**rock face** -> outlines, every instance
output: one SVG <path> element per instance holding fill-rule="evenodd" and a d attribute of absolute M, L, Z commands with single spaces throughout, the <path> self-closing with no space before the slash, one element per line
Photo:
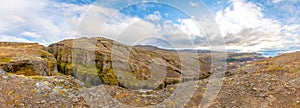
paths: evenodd
<path fill-rule="evenodd" d="M 163 50 L 158 48 L 152 49 L 136 46 L 135 47 L 129 46 L 104 38 L 79 38 L 81 39 L 69 40 L 65 40 L 58 43 L 52 44 L 47 48 L 49 52 L 53 54 L 57 60 L 58 64 L 58 69 L 61 73 L 74 76 L 84 82 L 89 86 L 102 84 L 113 85 L 117 85 L 130 88 L 133 87 L 154 88 L 158 86 L 161 87 L 167 84 L 174 84 L 184 80 L 194 80 L 208 77 L 210 73 L 210 69 L 209 64 L 196 57 L 191 53 L 183 53 L 179 54 L 174 51 Z M 136 83 L 139 81 L 143 83 L 141 86 Z M 184 65 L 185 71 L 181 71 Z"/>
<path fill-rule="evenodd" d="M 36 75 L 48 76 L 53 75 L 57 73 L 56 62 L 56 61 L 52 54 L 51 54 L 47 52 L 45 47 L 36 43 L 22 43 L 4 42 L 0 42 L 0 51 L 1 49 L 0 56 L 0 69 L 1 67 L 5 72 L 15 73 L 19 75 L 25 75 L 29 76 Z"/>
<path fill-rule="evenodd" d="M 0 77 L 5 77 L 6 76 L 6 72 L 2 69 L 0 67 Z"/>

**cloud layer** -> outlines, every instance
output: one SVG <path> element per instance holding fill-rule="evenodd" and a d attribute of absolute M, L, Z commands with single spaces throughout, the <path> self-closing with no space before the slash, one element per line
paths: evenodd
<path fill-rule="evenodd" d="M 298 45 L 299 39 L 299 32 L 297 32 L 300 28 L 299 24 L 285 24 L 276 19 L 272 19 L 265 16 L 263 12 L 262 13 L 263 8 L 256 4 L 252 2 L 247 2 L 243 0 L 231 0 L 230 2 L 232 5 L 216 13 L 216 20 L 218 23 L 224 37 L 225 37 L 226 45 L 231 46 L 232 48 L 236 47 L 235 49 L 243 51 L 251 51 L 274 50 L 294 50 L 290 47 Z M 280 1 L 273 1 L 277 3 Z"/>
<path fill-rule="evenodd" d="M 131 7 L 120 12 L 116 8 L 93 4 L 91 0 L 84 2 L 74 1 L 42 0 L 11 0 L 1 4 L 0 16 L 0 41 L 29 42 L 37 42 L 45 45 L 65 39 L 72 38 L 79 36 L 98 36 L 100 31 L 103 29 L 102 36 L 117 40 L 123 43 L 133 45 L 131 44 L 141 43 L 141 39 L 149 37 L 156 37 L 171 43 L 177 48 L 202 48 L 207 49 L 209 46 L 204 33 L 195 23 L 193 16 L 186 16 L 178 10 L 161 5 L 148 5 L 142 4 L 138 7 Z M 299 34 L 300 25 L 298 12 L 294 12 L 299 8 L 299 1 L 295 0 L 289 0 L 284 2 L 281 0 L 267 0 L 263 2 L 247 0 L 232 0 L 222 3 L 219 1 L 214 2 L 204 0 L 215 16 L 215 19 L 218 24 L 225 41 L 227 49 L 231 50 L 247 52 L 255 52 L 279 50 L 286 51 L 299 50 Z M 151 39 L 145 43 L 158 46 L 166 47 L 156 39 Z M 200 2 L 192 1 L 187 3 L 191 8 L 201 6 Z M 216 5 L 222 5 L 226 4 L 222 7 L 216 9 Z M 104 2 L 100 0 L 99 3 Z"/>

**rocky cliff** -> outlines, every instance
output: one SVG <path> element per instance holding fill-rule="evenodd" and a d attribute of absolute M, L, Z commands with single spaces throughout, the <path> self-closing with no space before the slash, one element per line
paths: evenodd
<path fill-rule="evenodd" d="M 45 47 L 36 43 L 24 43 L 4 42 L 0 42 L 0 66 L 4 71 L 14 73 L 20 75 L 25 75 L 29 76 L 36 75 L 48 76 L 52 75 L 57 74 L 56 61 L 53 55 L 47 52 Z"/>
<path fill-rule="evenodd" d="M 166 84 L 174 84 L 179 82 L 183 80 L 189 80 L 200 79 L 208 77 L 210 73 L 210 64 L 205 62 L 201 59 L 199 59 L 190 53 L 183 53 L 179 56 L 177 52 L 160 49 L 150 49 L 138 46 L 133 47 L 122 44 L 108 39 L 102 38 L 79 38 L 81 39 L 69 40 L 65 40 L 51 45 L 47 48 L 49 52 L 53 54 L 57 60 L 58 64 L 58 69 L 61 73 L 73 76 L 80 79 L 88 85 L 98 85 L 100 84 L 117 85 L 125 87 L 135 87 L 137 86 L 147 88 L 153 88 L 153 85 L 162 87 Z M 189 67 L 185 70 L 191 70 L 185 73 L 181 71 L 182 62 L 183 64 Z M 143 85 L 137 85 L 136 82 L 146 80 Z M 185 57 L 184 59 L 191 61 L 181 61 L 180 57 Z M 190 74 L 194 72 L 195 76 Z M 161 81 L 163 82 L 156 82 Z"/>

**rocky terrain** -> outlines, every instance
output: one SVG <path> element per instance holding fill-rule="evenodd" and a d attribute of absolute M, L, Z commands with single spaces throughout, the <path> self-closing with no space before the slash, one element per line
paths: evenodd
<path fill-rule="evenodd" d="M 299 77 L 300 73 L 299 68 L 299 57 L 300 52 L 296 52 L 294 53 L 284 54 L 277 57 L 269 58 L 248 63 L 241 67 L 233 69 L 227 72 L 227 76 L 223 80 L 224 82 L 222 88 L 218 94 L 217 98 L 211 106 L 212 107 L 267 107 L 274 108 L 272 107 L 294 108 L 298 108 L 300 104 L 299 101 L 300 92 L 299 91 Z M 197 92 L 194 94 L 194 98 L 201 99 L 203 94 Z M 195 99 L 191 99 L 190 103 L 194 103 L 192 104 L 195 105 L 195 103 L 200 104 Z M 206 86 L 202 86 L 203 89 Z"/>
<path fill-rule="evenodd" d="M 76 80 L 72 77 L 68 76 L 31 76 L 17 75 L 10 73 L 6 73 L 2 70 L 0 70 L 0 107 L 3 108 L 15 107 L 19 107 L 23 108 L 24 107 L 28 108 L 35 107 L 88 107 L 83 97 L 79 93 L 83 86 L 81 85 L 80 81 Z"/>
<path fill-rule="evenodd" d="M 204 105 L 200 104 L 207 91 L 207 85 L 210 80 L 210 66 L 211 64 L 209 51 L 196 54 L 189 51 L 178 52 L 170 50 L 165 50 L 150 46 L 129 46 L 104 38 L 79 38 L 81 39 L 66 40 L 49 45 L 47 48 L 37 44 L 27 43 L 0 43 L 0 107 L 97 107 L 120 107 L 124 108 L 139 107 L 178 107 L 197 108 Z M 228 107 L 271 107 L 296 108 L 300 107 L 300 78 L 299 80 L 300 72 L 300 52 L 294 52 L 270 58 L 264 58 L 260 55 L 255 53 L 227 53 L 227 67 L 222 86 L 216 98 L 210 105 L 211 108 Z M 200 67 L 200 69 L 191 68 L 186 71 L 182 71 L 182 63 L 192 67 Z M 185 57 L 192 62 L 187 62 L 179 58 Z M 167 71 L 163 74 L 157 73 L 164 69 Z M 151 71 L 152 67 L 156 68 Z M 166 77 L 160 78 L 165 75 Z"/>

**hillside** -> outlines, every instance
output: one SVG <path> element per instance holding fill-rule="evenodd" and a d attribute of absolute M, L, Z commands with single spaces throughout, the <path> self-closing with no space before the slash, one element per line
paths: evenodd
<path fill-rule="evenodd" d="M 226 77 L 223 78 L 223 83 L 222 87 L 217 96 L 210 106 L 210 108 L 231 107 L 262 107 L 271 108 L 275 107 L 290 108 L 299 108 L 300 104 L 300 88 L 299 86 L 300 82 L 299 78 L 300 74 L 299 67 L 299 62 L 300 56 L 298 56 L 300 52 L 295 52 L 281 55 L 277 57 L 269 58 L 252 62 L 251 63 L 247 63 L 239 68 L 235 68 L 228 70 Z M 168 85 L 165 89 L 161 90 L 145 91 L 133 91 L 129 89 L 122 88 L 115 86 L 99 86 L 90 88 L 88 91 L 92 91 L 101 94 L 102 97 L 109 100 L 104 100 L 98 99 L 101 97 L 94 96 L 90 96 L 87 101 L 91 106 L 100 107 L 106 106 L 115 107 L 127 107 L 119 103 L 120 102 L 126 105 L 137 106 L 147 106 L 156 105 L 162 102 L 166 102 L 162 107 L 174 107 L 184 99 L 184 98 L 177 97 L 181 100 L 173 101 L 169 101 L 170 96 L 177 88 L 173 85 Z M 187 108 L 198 108 L 202 99 L 204 95 L 205 90 L 207 89 L 208 79 L 203 79 L 201 80 L 195 81 L 197 84 L 197 89 L 188 103 L 184 105 Z M 114 97 L 117 101 L 109 98 L 109 96 Z M 110 92 L 107 94 L 102 92 L 104 91 Z"/>
<path fill-rule="evenodd" d="M 212 106 L 215 107 L 275 107 L 296 108 L 300 107 L 300 94 L 299 89 L 300 79 L 299 81 L 300 73 L 300 61 L 300 52 L 296 52 L 292 53 L 283 54 L 279 56 L 271 58 L 267 58 L 262 60 L 255 61 L 233 71 L 231 76 L 227 76 L 224 80 L 223 88 L 221 90 L 215 102 Z"/>

